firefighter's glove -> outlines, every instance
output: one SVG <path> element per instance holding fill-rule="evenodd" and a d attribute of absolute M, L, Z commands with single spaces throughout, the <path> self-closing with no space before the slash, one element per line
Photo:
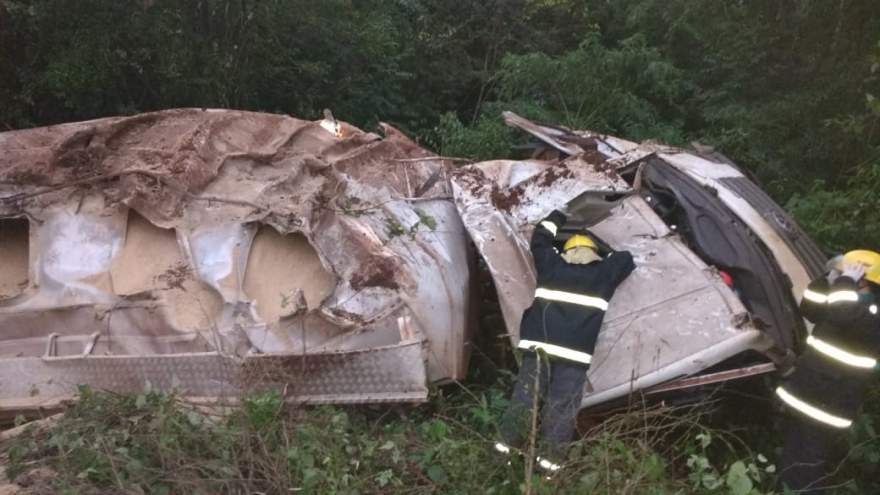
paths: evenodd
<path fill-rule="evenodd" d="M 546 217 L 544 221 L 548 221 L 552 223 L 561 228 L 565 223 L 567 218 L 565 214 L 558 210 L 555 210 Z"/>
<path fill-rule="evenodd" d="M 849 277 L 854 281 L 858 282 L 864 275 L 865 271 L 865 267 L 860 263 L 844 263 L 841 269 L 841 276 Z"/>

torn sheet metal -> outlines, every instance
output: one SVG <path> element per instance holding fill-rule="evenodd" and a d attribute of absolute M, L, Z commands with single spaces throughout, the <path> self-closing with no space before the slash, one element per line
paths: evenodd
<path fill-rule="evenodd" d="M 820 274 L 824 268 L 824 257 L 813 241 L 762 191 L 754 184 L 727 158 L 708 147 L 696 144 L 697 151 L 684 150 L 650 141 L 638 143 L 607 135 L 555 126 L 538 125 L 510 112 L 504 112 L 504 119 L 507 124 L 530 134 L 566 156 L 577 156 L 597 150 L 608 160 L 608 167 L 615 170 L 628 169 L 651 157 L 656 157 L 688 175 L 691 179 L 715 192 L 723 204 L 758 236 L 771 252 L 780 267 L 791 280 L 791 296 L 798 301 L 810 280 Z"/>
<path fill-rule="evenodd" d="M 782 266 L 788 267 L 787 274 L 791 280 L 792 295 L 799 301 L 810 280 L 820 275 L 814 268 L 824 268 L 824 257 L 818 252 L 818 259 L 808 260 L 801 256 L 775 227 L 780 217 L 768 217 L 769 211 L 760 211 L 735 190 L 726 186 L 725 181 L 735 180 L 743 178 L 742 173 L 730 164 L 711 161 L 690 153 L 675 153 L 669 152 L 656 155 L 662 160 L 692 177 L 702 185 L 716 191 L 720 200 L 724 203 L 754 232 L 761 238 Z M 817 249 L 812 248 L 810 255 L 816 258 Z M 793 228 L 789 225 L 783 227 L 789 230 Z M 801 232 L 799 237 L 807 237 Z"/>
<path fill-rule="evenodd" d="M 584 397 L 582 405 L 588 407 L 683 376 L 692 375 L 747 350 L 766 351 L 773 345 L 773 340 L 750 323 L 747 310 L 734 292 L 725 285 L 715 270 L 709 267 L 676 237 L 640 196 L 633 196 L 624 201 L 609 218 L 594 226 L 592 230 L 617 249 L 628 250 L 633 253 L 637 268 L 619 287 L 610 303 L 597 344 L 594 361 L 588 374 L 595 392 Z"/>
<path fill-rule="evenodd" d="M 471 237 L 493 276 L 506 325 L 509 331 L 517 333 L 522 312 L 533 301 L 535 274 L 532 259 L 528 248 L 531 229 L 541 219 L 554 209 L 565 207 L 569 202 L 587 193 L 601 194 L 616 194 L 630 192 L 630 187 L 613 171 L 605 170 L 579 157 L 557 163 L 533 161 L 493 161 L 465 167 L 456 172 L 452 180 L 456 206 Z"/>
<path fill-rule="evenodd" d="M 164 389 L 180 387 L 190 395 L 210 395 L 235 388 L 242 375 L 258 377 L 259 363 L 315 362 L 304 368 L 286 365 L 272 371 L 271 382 L 285 382 L 293 400 L 344 402 L 425 399 L 429 382 L 464 377 L 468 355 L 471 253 L 446 179 L 452 164 L 433 156 L 388 125 L 382 137 L 334 120 L 331 126 L 284 116 L 224 110 L 183 109 L 19 131 L 0 133 L 0 250 L 11 255 L 0 274 L 0 366 L 0 404 L 35 404 L 70 395 L 79 381 L 123 392 L 138 392 L 145 383 Z M 191 360 L 222 363 L 223 373 L 161 375 L 164 362 L 186 367 Z M 369 356 L 372 373 L 354 365 L 353 356 Z M 115 382 L 106 373 L 126 378 Z"/>
<path fill-rule="evenodd" d="M 451 181 L 463 221 L 493 275 L 508 332 L 516 344 L 522 312 L 532 303 L 535 275 L 528 246 L 532 226 L 555 208 L 567 207 L 571 227 L 588 226 L 615 248 L 632 251 L 638 268 L 616 291 L 603 324 L 589 375 L 593 390 L 584 396 L 582 407 L 592 407 L 678 378 L 695 375 L 729 358 L 750 350 L 772 357 L 778 353 L 778 342 L 755 324 L 739 296 L 719 278 L 716 267 L 709 267 L 652 208 L 650 195 L 641 190 L 640 171 L 648 157 L 662 157 L 660 165 L 693 172 L 694 160 L 703 160 L 679 150 L 653 143 L 638 144 L 589 132 L 535 124 L 511 114 L 504 115 L 507 123 L 530 133 L 559 154 L 560 160 L 519 162 L 483 162 L 463 168 Z M 777 253 L 792 247 L 776 242 L 772 247 L 775 262 L 785 272 L 799 274 L 810 267 L 808 260 Z M 570 167 L 580 161 L 580 174 L 569 183 L 538 179 L 539 175 L 560 166 Z M 539 194 L 528 194 L 529 208 L 511 208 L 507 198 L 518 198 L 526 177 L 545 185 Z M 730 203 L 726 206 L 738 215 L 749 216 L 755 206 Z M 607 196 L 609 191 L 630 195 L 622 200 Z M 614 180 L 619 172 L 629 174 L 629 182 Z M 606 215 L 594 215 L 596 209 L 601 210 L 604 198 Z M 765 229 L 755 229 L 760 236 Z"/>
<path fill-rule="evenodd" d="M 611 301 L 594 354 L 594 361 L 589 374 L 593 392 L 584 396 L 583 408 L 627 395 L 632 391 L 698 372 L 747 349 L 766 350 L 773 342 L 746 320 L 747 311 L 734 293 L 725 285 L 716 272 L 708 267 L 681 242 L 639 196 L 631 196 L 612 208 L 610 216 L 592 227 L 593 231 L 617 249 L 633 252 L 637 268 L 618 289 Z M 453 180 L 453 187 L 465 224 L 492 273 L 507 328 L 515 344 L 523 311 L 532 303 L 535 286 L 535 274 L 528 247 L 531 226 L 539 219 L 496 211 L 493 217 L 485 213 L 475 214 L 480 208 L 487 209 L 486 200 L 468 194 L 469 190 L 457 175 Z M 547 199 L 544 215 L 597 184 L 584 181 L 582 191 L 556 190 L 550 185 L 541 197 Z M 478 169 L 484 165 L 477 164 L 470 167 Z"/>

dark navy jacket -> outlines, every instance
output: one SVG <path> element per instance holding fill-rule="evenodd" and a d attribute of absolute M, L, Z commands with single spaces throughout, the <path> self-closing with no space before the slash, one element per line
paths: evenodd
<path fill-rule="evenodd" d="M 788 396 L 792 396 L 818 410 L 846 420 L 852 420 L 861 406 L 869 383 L 876 369 L 870 366 L 872 360 L 880 357 L 880 317 L 877 313 L 877 304 L 859 296 L 857 283 L 850 278 L 841 276 L 830 285 L 824 276 L 811 282 L 806 290 L 800 306 L 801 314 L 816 325 L 808 338 L 805 352 L 796 360 L 794 373 L 780 386 Z M 818 424 L 822 424 L 822 415 L 793 403 L 788 403 L 792 408 L 816 419 Z"/>
<path fill-rule="evenodd" d="M 556 250 L 553 245 L 557 230 L 565 223 L 566 217 L 559 211 L 555 211 L 535 228 L 531 242 L 531 249 L 537 274 L 537 286 L 535 301 L 523 314 L 520 331 L 520 348 L 528 350 L 542 349 L 550 357 L 589 365 L 596 343 L 607 305 L 617 287 L 635 268 L 631 253 L 624 251 L 612 252 L 603 259 L 586 264 L 571 264 L 566 262 Z"/>

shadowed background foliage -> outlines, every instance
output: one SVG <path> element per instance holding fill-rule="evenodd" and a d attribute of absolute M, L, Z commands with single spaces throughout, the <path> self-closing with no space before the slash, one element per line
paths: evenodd
<path fill-rule="evenodd" d="M 0 131 L 177 107 L 223 107 L 285 113 L 314 120 L 327 107 L 339 118 L 370 130 L 380 120 L 393 124 L 441 154 L 479 159 L 505 157 L 520 138 L 502 124 L 498 114 L 507 108 L 535 120 L 611 133 L 634 140 L 652 139 L 684 146 L 696 141 L 714 147 L 750 171 L 828 251 L 866 247 L 880 250 L 880 131 L 880 2 L 873 0 L 207 0 L 0 0 Z M 854 432 L 850 464 L 865 489 L 876 488 L 880 443 L 873 426 L 880 415 L 880 388 L 875 386 L 865 414 Z M 709 467 L 687 465 L 702 480 Z"/>
<path fill-rule="evenodd" d="M 497 117 L 507 107 L 534 119 L 617 134 L 634 140 L 650 139 L 679 144 L 695 141 L 714 146 L 754 173 L 780 202 L 786 203 L 826 247 L 839 249 L 855 244 L 880 245 L 880 229 L 870 212 L 875 211 L 877 137 L 880 4 L 872 0 L 784 0 L 769 2 L 706 0 L 338 0 L 192 0 L 0 0 L 0 128 L 13 129 L 174 107 L 226 107 L 285 113 L 315 119 L 326 106 L 344 120 L 371 128 L 379 119 L 393 123 L 439 152 L 478 158 L 506 155 L 514 138 Z M 837 192 L 864 191 L 842 200 Z"/>

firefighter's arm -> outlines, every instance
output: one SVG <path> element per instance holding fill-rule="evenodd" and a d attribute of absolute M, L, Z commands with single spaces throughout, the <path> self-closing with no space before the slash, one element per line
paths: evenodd
<path fill-rule="evenodd" d="M 566 216 L 558 210 L 555 210 L 538 224 L 533 231 L 530 247 L 533 257 L 536 269 L 539 273 L 562 260 L 561 256 L 556 250 L 553 245 L 557 232 L 566 223 Z"/>
<path fill-rule="evenodd" d="M 830 290 L 830 286 L 826 277 L 823 276 L 812 281 L 804 291 L 799 308 L 801 315 L 812 323 L 817 323 L 824 318 L 827 307 L 827 301 Z"/>
<path fill-rule="evenodd" d="M 857 281 L 847 275 L 841 275 L 830 285 L 827 301 L 827 320 L 836 325 L 853 324 L 875 324 L 878 319 L 876 304 L 863 301 L 859 295 Z"/>

